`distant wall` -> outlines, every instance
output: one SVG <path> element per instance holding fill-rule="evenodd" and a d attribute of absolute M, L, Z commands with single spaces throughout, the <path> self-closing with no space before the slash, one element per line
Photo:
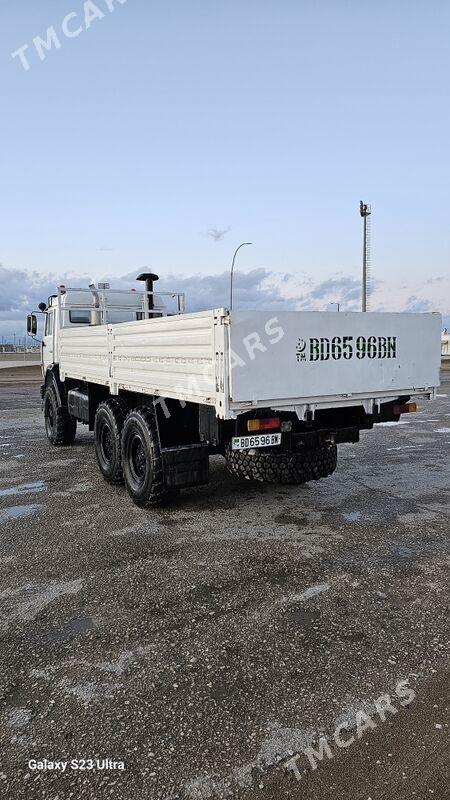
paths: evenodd
<path fill-rule="evenodd" d="M 40 350 L 35 353 L 31 353 L 11 352 L 4 353 L 0 352 L 0 362 L 9 361 L 13 361 L 17 362 L 22 361 L 29 361 L 37 363 L 40 362 Z"/>

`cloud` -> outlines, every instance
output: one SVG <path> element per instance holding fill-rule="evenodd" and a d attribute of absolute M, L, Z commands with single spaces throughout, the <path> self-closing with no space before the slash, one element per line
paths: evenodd
<path fill-rule="evenodd" d="M 359 311 L 361 288 L 359 278 L 340 272 L 319 283 L 309 274 L 296 274 L 274 273 L 260 266 L 246 273 L 236 272 L 234 282 L 234 307 L 242 309 L 292 310 L 332 310 L 331 303 L 340 303 L 341 311 Z M 30 272 L 0 266 L 0 285 L 2 289 L 0 303 L 0 335 L 11 338 L 14 334 L 24 336 L 27 313 L 36 310 L 39 303 L 55 292 L 58 284 L 88 286 L 92 279 L 90 275 L 65 273 L 61 274 Z M 445 325 L 450 326 L 450 280 L 435 280 L 428 278 L 421 283 L 408 285 L 381 281 L 375 283 L 370 299 L 370 311 L 440 311 L 443 315 Z M 201 274 L 187 275 L 170 274 L 161 279 L 156 286 L 161 291 L 185 292 L 187 312 L 213 308 L 228 307 L 230 296 L 230 274 L 228 270 L 222 273 L 210 275 Z M 110 282 L 112 288 L 143 288 L 134 281 L 137 275 L 133 272 L 116 279 L 104 274 L 101 279 Z"/>
<path fill-rule="evenodd" d="M 230 297 L 230 271 L 214 275 L 201 275 L 183 276 L 171 274 L 159 280 L 155 287 L 161 291 L 176 291 L 185 293 L 187 301 L 187 310 L 191 312 L 211 308 L 229 307 Z M 233 294 L 234 306 L 241 308 L 295 308 L 296 298 L 288 298 L 284 297 L 279 286 L 271 282 L 272 274 L 264 268 L 256 268 L 246 273 L 235 272 L 234 279 Z M 129 288 L 133 283 L 135 275 L 131 273 L 120 280 L 120 288 Z"/>
<path fill-rule="evenodd" d="M 207 236 L 211 237 L 214 241 L 218 242 L 232 229 L 229 227 L 225 229 L 212 228 L 207 231 Z"/>
<path fill-rule="evenodd" d="M 418 297 L 414 295 L 410 296 L 406 302 L 406 306 L 404 310 L 409 312 L 416 313 L 431 311 L 433 310 L 431 302 L 429 300 Z"/>
<path fill-rule="evenodd" d="M 18 269 L 10 269 L 0 266 L 0 284 L 1 288 L 0 311 L 0 335 L 10 340 L 14 333 L 20 337 L 26 334 L 26 315 L 32 311 L 36 311 L 39 303 L 43 301 L 47 301 L 48 297 L 56 292 L 56 287 L 60 284 L 81 284 L 87 286 L 91 279 L 89 276 L 72 275 L 67 273 L 58 276 L 52 273 L 42 274 L 37 272 Z"/>
<path fill-rule="evenodd" d="M 335 297 L 341 304 L 347 304 L 348 310 L 350 310 L 349 306 L 353 307 L 359 300 L 361 293 L 361 281 L 353 276 L 342 276 L 323 281 L 313 288 L 309 293 L 310 300 L 326 300 L 333 303 Z"/>

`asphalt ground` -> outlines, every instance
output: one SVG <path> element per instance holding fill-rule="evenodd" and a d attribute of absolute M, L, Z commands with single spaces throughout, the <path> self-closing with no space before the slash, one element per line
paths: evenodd
<path fill-rule="evenodd" d="M 422 404 L 418 413 L 363 434 L 360 444 L 339 446 L 339 466 L 333 477 L 301 487 L 250 485 L 228 476 L 222 458 L 213 459 L 210 486 L 183 492 L 172 508 L 144 512 L 133 505 L 123 489 L 108 486 L 97 471 L 91 435 L 81 426 L 75 446 L 53 450 L 45 440 L 37 386 L 17 385 L 0 386 L 0 796 L 7 798 L 88 798 L 209 800 L 236 796 L 244 800 L 448 798 L 448 546 L 450 495 L 450 375 L 447 371 L 436 402 Z M 332 755 L 311 763 L 304 751 L 309 745 L 317 749 L 320 735 L 326 739 Z M 35 770 L 31 760 L 68 761 L 67 770 Z M 90 769 L 90 758 L 117 761 L 116 769 Z M 380 716 L 374 701 L 389 693 L 390 710 Z M 338 724 L 345 744 L 340 748 L 333 737 Z M 299 775 L 285 768 L 292 756 Z"/>

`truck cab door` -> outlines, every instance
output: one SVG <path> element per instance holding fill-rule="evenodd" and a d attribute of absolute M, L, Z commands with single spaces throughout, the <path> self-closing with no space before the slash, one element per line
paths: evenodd
<path fill-rule="evenodd" d="M 54 323 L 55 313 L 52 308 L 45 313 L 45 321 L 44 334 L 42 342 L 42 363 L 44 375 L 49 367 L 54 363 Z"/>

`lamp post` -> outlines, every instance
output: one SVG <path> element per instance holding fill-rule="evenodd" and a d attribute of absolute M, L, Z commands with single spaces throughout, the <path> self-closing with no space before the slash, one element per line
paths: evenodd
<path fill-rule="evenodd" d="M 330 305 L 336 305 L 337 307 L 337 312 L 341 311 L 340 310 L 340 303 L 338 302 L 331 302 Z"/>
<path fill-rule="evenodd" d="M 369 218 L 371 214 L 371 206 L 360 201 L 360 215 L 363 219 L 363 268 L 362 291 L 362 312 L 367 312 L 368 302 L 368 288 L 370 264 L 370 235 Z"/>
<path fill-rule="evenodd" d="M 233 302 L 233 280 L 235 263 L 237 254 L 242 247 L 252 245 L 252 243 L 244 242 L 238 246 L 235 252 L 233 257 L 231 269 L 230 284 L 230 311 L 232 310 Z"/>

